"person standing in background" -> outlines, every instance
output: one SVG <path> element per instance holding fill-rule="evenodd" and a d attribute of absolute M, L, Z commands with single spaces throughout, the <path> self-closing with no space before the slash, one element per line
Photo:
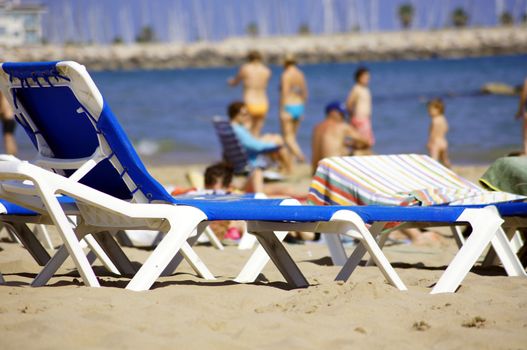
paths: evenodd
<path fill-rule="evenodd" d="M 257 51 L 249 51 L 246 63 L 241 66 L 236 76 L 228 80 L 229 85 L 236 86 L 241 82 L 243 85 L 243 99 L 251 116 L 251 125 L 250 130 L 254 137 L 259 136 L 264 125 L 269 108 L 269 100 L 267 94 L 267 88 L 269 80 L 271 76 L 271 71 L 262 61 L 261 54 Z"/>
<path fill-rule="evenodd" d="M 368 139 L 362 136 L 355 128 L 345 121 L 345 116 L 346 112 L 344 104 L 337 101 L 328 104 L 325 108 L 325 119 L 316 125 L 312 134 L 312 174 L 314 175 L 317 167 L 320 160 L 327 157 L 343 156 L 347 156 L 353 151 L 359 150 L 370 147 Z"/>
<path fill-rule="evenodd" d="M 308 95 L 307 85 L 305 77 L 302 71 L 297 67 L 297 63 L 293 55 L 286 55 L 284 62 L 284 70 L 281 77 L 280 90 L 280 118 L 282 130 L 282 134 L 285 142 L 289 149 L 299 162 L 305 162 L 305 157 L 297 141 L 297 134 L 300 123 L 304 116 L 305 109 L 305 105 Z"/>
<path fill-rule="evenodd" d="M 0 91 L 0 118 L 2 122 L 4 145 L 4 151 L 8 154 L 12 155 L 16 155 L 17 151 L 17 145 L 15 139 L 14 133 L 16 125 L 13 112 L 9 103 L 4 95 Z"/>
<path fill-rule="evenodd" d="M 520 93 L 520 96 L 518 110 L 516 114 L 516 119 L 523 119 L 523 149 L 522 151 L 523 155 L 527 155 L 527 77 L 524 82 L 523 87 Z"/>
<path fill-rule="evenodd" d="M 359 67 L 355 73 L 355 84 L 351 90 L 346 101 L 346 107 L 350 116 L 350 123 L 363 137 L 367 138 L 370 145 L 370 147 L 356 151 L 353 155 L 367 155 L 372 154 L 372 146 L 374 145 L 375 141 L 372 128 L 371 116 L 372 112 L 372 99 L 369 87 L 370 74 L 368 69 L 364 67 Z"/>
<path fill-rule="evenodd" d="M 431 121 L 429 131 L 429 137 L 427 147 L 430 155 L 433 159 L 438 161 L 445 166 L 449 168 L 451 167 L 450 161 L 448 155 L 448 142 L 446 136 L 449 127 L 446 117 L 444 116 L 445 106 L 441 99 L 433 99 L 428 104 L 428 111 Z"/>

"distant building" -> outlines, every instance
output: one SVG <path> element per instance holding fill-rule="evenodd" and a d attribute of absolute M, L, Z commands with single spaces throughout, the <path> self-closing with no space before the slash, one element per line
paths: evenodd
<path fill-rule="evenodd" d="M 41 43 L 43 38 L 42 29 L 42 15 L 45 11 L 45 7 L 37 4 L 21 4 L 17 1 L 0 1 L 0 45 L 10 45 L 14 46 L 28 44 L 37 44 Z"/>

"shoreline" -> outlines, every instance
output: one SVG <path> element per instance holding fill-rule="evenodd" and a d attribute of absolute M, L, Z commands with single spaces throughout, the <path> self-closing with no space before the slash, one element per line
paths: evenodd
<path fill-rule="evenodd" d="M 158 43 L 123 45 L 47 45 L 12 47 L 0 47 L 0 61 L 43 61 L 68 59 L 80 62 L 92 70 L 166 69 L 175 68 L 204 67 L 221 67 L 238 65 L 243 62 L 248 51 L 254 49 L 261 51 L 266 61 L 271 64 L 280 64 L 284 53 L 293 53 L 301 63 L 376 61 L 404 59 L 448 58 L 527 54 L 527 27 L 522 26 L 509 27 L 448 29 L 429 31 L 410 31 L 363 33 L 348 33 L 312 36 L 308 35 L 256 38 L 245 37 L 233 38 L 218 42 L 199 42 L 186 44 L 170 43 Z"/>

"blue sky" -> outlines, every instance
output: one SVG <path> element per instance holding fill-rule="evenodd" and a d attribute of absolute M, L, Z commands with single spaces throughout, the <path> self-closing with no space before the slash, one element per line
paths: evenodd
<path fill-rule="evenodd" d="M 429 29 L 442 28 L 450 24 L 450 16 L 454 8 L 463 7 L 469 14 L 469 26 L 493 26 L 497 24 L 500 12 L 509 11 L 518 22 L 527 9 L 527 0 L 110 0 L 24 0 L 23 3 L 40 3 L 48 7 L 43 19 L 44 34 L 48 41 L 58 43 L 67 41 L 109 43 L 116 37 L 120 37 L 126 42 L 133 42 L 141 27 L 152 26 L 158 39 L 167 42 L 189 42 L 199 40 L 221 40 L 228 37 L 245 35 L 247 26 L 251 23 L 256 23 L 262 36 L 296 34 L 301 24 L 307 24 L 313 34 L 345 32 L 360 26 L 361 31 L 392 31 L 401 29 L 397 13 L 398 7 L 404 3 L 412 3 L 416 11 L 412 29 Z"/>

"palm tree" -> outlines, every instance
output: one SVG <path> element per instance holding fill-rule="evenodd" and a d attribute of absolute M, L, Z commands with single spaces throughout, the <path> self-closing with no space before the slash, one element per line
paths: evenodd
<path fill-rule="evenodd" d="M 468 15 L 464 9 L 461 7 L 457 7 L 452 13 L 452 24 L 456 27 L 465 27 L 467 24 L 469 19 Z"/>
<path fill-rule="evenodd" d="M 257 23 L 253 22 L 252 22 L 248 24 L 246 28 L 246 34 L 252 37 L 257 37 L 259 34 L 259 29 Z"/>
<path fill-rule="evenodd" d="M 505 12 L 502 13 L 500 17 L 500 21 L 501 25 L 506 26 L 508 26 L 513 25 L 514 21 L 514 20 L 510 12 L 505 11 Z"/>
<path fill-rule="evenodd" d="M 404 29 L 408 29 L 411 25 L 413 20 L 414 13 L 414 9 L 413 5 L 409 3 L 405 3 L 405 4 L 400 5 L 398 9 L 398 15 L 401 22 L 401 24 Z"/>
<path fill-rule="evenodd" d="M 523 25 L 527 25 L 527 12 L 525 13 L 524 13 L 522 17 L 521 22 Z"/>
<path fill-rule="evenodd" d="M 298 33 L 298 34 L 303 35 L 310 35 L 311 33 L 311 31 L 309 25 L 307 23 L 303 23 L 299 26 Z"/>
<path fill-rule="evenodd" d="M 146 27 L 142 27 L 139 33 L 136 38 L 136 42 L 141 43 L 147 43 L 156 41 L 156 36 L 154 30 L 149 26 L 144 26 Z"/>
<path fill-rule="evenodd" d="M 124 42 L 121 36 L 117 36 L 112 40 L 112 44 L 117 45 L 123 44 Z"/>

